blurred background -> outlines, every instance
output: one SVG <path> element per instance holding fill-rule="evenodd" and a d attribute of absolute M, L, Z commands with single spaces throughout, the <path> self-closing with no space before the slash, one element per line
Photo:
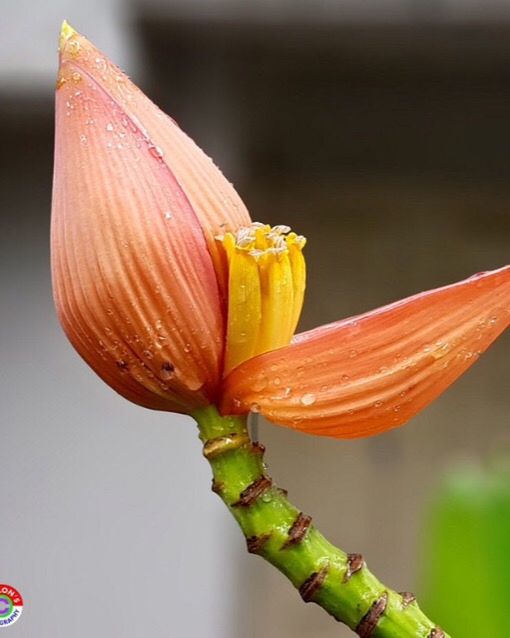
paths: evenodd
<path fill-rule="evenodd" d="M 191 419 L 146 411 L 127 403 L 99 381 L 71 349 L 56 322 L 51 299 L 48 245 L 53 139 L 53 90 L 57 63 L 56 42 L 63 17 L 109 55 L 213 157 L 242 194 L 255 220 L 289 224 L 308 238 L 309 289 L 301 326 L 303 330 L 510 262 L 510 3 L 506 0 L 135 0 L 49 0 L 42 2 L 0 0 L 0 154 L 1 265 L 0 581 L 17 587 L 25 597 L 25 616 L 9 630 L 14 638 L 201 636 L 215 638 L 346 637 L 352 635 L 313 605 L 305 605 L 283 577 L 258 558 L 246 555 L 243 539 L 218 498 L 209 491 L 210 478 Z M 500 465 L 509 450 L 510 335 L 505 336 L 444 396 L 408 426 L 376 438 L 351 442 L 316 439 L 261 423 L 260 438 L 267 446 L 271 474 L 330 539 L 349 552 L 361 552 L 381 580 L 396 589 L 423 591 L 423 607 L 458 638 L 510 635 L 510 630 L 479 630 L 472 614 L 488 615 L 495 599 L 486 593 L 495 576 L 487 567 L 510 555 L 508 475 L 483 468 Z M 470 604 L 444 585 L 453 547 L 464 584 L 473 578 L 483 592 Z M 471 524 L 473 532 L 462 550 L 460 541 Z"/>

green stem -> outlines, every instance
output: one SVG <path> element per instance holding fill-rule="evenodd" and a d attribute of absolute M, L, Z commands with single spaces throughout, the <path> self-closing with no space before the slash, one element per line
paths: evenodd
<path fill-rule="evenodd" d="M 306 602 L 316 602 L 337 620 L 343 622 L 363 638 L 449 638 L 446 633 L 429 620 L 420 609 L 412 594 L 395 592 L 381 584 L 367 567 L 361 555 L 345 553 L 328 542 L 312 524 L 310 519 L 288 501 L 285 491 L 276 487 L 266 473 L 263 461 L 264 446 L 250 441 L 244 417 L 221 417 L 215 407 L 210 406 L 193 414 L 199 425 L 200 437 L 204 445 L 204 456 L 209 460 L 213 473 L 213 489 L 222 499 L 240 526 L 246 538 L 248 551 L 262 556 L 288 577 Z"/>

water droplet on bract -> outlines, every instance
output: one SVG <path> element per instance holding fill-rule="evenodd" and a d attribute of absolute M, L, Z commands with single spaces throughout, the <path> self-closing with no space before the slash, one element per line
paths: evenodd
<path fill-rule="evenodd" d="M 116 364 L 119 369 L 122 373 L 124 373 L 128 371 L 128 364 L 125 360 L 121 359 L 116 361 Z"/>
<path fill-rule="evenodd" d="M 74 40 L 68 40 L 66 45 L 70 55 L 74 57 L 78 55 L 80 51 L 81 47 L 80 43 L 76 40 L 72 39 Z"/>
<path fill-rule="evenodd" d="M 351 351 L 350 349 L 349 356 L 350 358 L 354 358 L 358 356 L 358 351 L 354 349 L 352 349 Z"/>
<path fill-rule="evenodd" d="M 80 138 L 80 142 L 82 145 L 86 145 L 87 143 L 87 136 L 85 134 L 81 134 L 79 140 Z"/>
<path fill-rule="evenodd" d="M 394 412 L 396 412 L 400 411 L 401 406 L 400 405 L 396 405 L 393 409 Z"/>
<path fill-rule="evenodd" d="M 170 212 L 166 212 L 164 213 L 164 217 L 167 221 L 168 220 L 172 219 L 172 213 Z"/>
<path fill-rule="evenodd" d="M 262 495 L 261 499 L 264 503 L 268 503 L 272 501 L 273 499 L 273 494 L 272 496 L 271 492 L 267 492 Z"/>
<path fill-rule="evenodd" d="M 349 375 L 344 374 L 345 375 L 342 375 L 341 380 L 343 383 L 344 381 L 344 383 L 349 381 L 350 379 Z"/>
<path fill-rule="evenodd" d="M 275 377 L 273 381 L 273 384 L 277 386 L 281 384 L 281 380 L 280 377 Z"/>
<path fill-rule="evenodd" d="M 316 397 L 314 394 L 310 393 L 306 393 L 301 397 L 300 401 L 304 406 L 308 406 L 313 405 L 316 401 Z"/>
<path fill-rule="evenodd" d="M 175 370 L 175 368 L 173 364 L 169 362 L 164 362 L 161 366 L 160 375 L 161 379 L 165 380 L 169 380 L 174 374 Z"/>
<path fill-rule="evenodd" d="M 157 159 L 161 159 L 164 155 L 164 152 L 160 147 L 150 144 L 148 148 L 150 154 Z"/>
<path fill-rule="evenodd" d="M 152 359 L 154 355 L 153 354 L 150 350 L 144 350 L 142 354 L 143 354 L 144 357 L 148 359 Z"/>
<path fill-rule="evenodd" d="M 192 391 L 196 391 L 200 390 L 203 386 L 205 382 L 201 379 L 190 379 L 187 384 L 189 389 Z"/>
<path fill-rule="evenodd" d="M 374 407 L 377 408 L 381 407 L 383 405 L 383 401 L 379 401 L 381 400 L 374 402 Z"/>
<path fill-rule="evenodd" d="M 114 128 L 112 123 L 108 123 L 106 126 L 106 130 L 110 132 L 114 130 Z"/>
<path fill-rule="evenodd" d="M 167 339 L 166 335 L 161 334 L 157 334 L 156 337 L 156 345 L 160 350 L 167 341 Z"/>

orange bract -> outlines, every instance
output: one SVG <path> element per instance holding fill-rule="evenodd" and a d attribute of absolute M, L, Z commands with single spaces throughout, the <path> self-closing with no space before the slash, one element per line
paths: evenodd
<path fill-rule="evenodd" d="M 71 55 L 68 50 L 73 41 L 68 40 L 63 50 L 56 102 L 55 164 L 52 215 L 52 262 L 54 293 L 59 317 L 71 341 L 81 355 L 105 381 L 130 400 L 148 407 L 188 412 L 215 400 L 222 367 L 224 323 L 216 276 L 204 237 L 203 229 L 189 201 L 166 160 L 164 151 L 156 144 L 136 117 L 117 102 L 108 84 L 99 82 L 101 70 L 94 66 L 93 57 L 98 54 L 80 37 L 80 56 Z M 198 166 L 202 161 L 202 153 L 197 149 L 195 155 Z M 169 119 L 167 127 L 178 129 Z"/>
<path fill-rule="evenodd" d="M 500 270 L 475 276 L 462 282 L 420 294 L 362 315 L 321 327 L 297 336 L 290 346 L 251 359 L 234 370 L 225 382 L 223 406 L 224 413 L 242 413 L 250 409 L 258 410 L 273 422 L 309 433 L 342 438 L 367 436 L 404 424 L 439 395 L 477 360 L 478 356 L 510 325 L 510 266 Z"/>

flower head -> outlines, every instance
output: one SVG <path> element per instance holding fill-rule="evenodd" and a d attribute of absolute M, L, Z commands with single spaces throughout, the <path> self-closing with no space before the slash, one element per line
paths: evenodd
<path fill-rule="evenodd" d="M 52 214 L 52 269 L 55 300 L 59 318 L 72 344 L 84 359 L 110 386 L 132 401 L 150 408 L 190 413 L 212 402 L 229 414 L 259 410 L 278 424 L 317 434 L 340 437 L 364 436 L 400 425 L 417 413 L 461 375 L 510 323 L 510 266 L 453 285 L 424 293 L 357 317 L 325 326 L 293 338 L 303 303 L 306 273 L 303 238 L 286 227 L 253 223 L 239 196 L 210 159 L 115 66 L 87 40 L 65 23 L 62 30 L 56 97 L 55 163 Z"/>

